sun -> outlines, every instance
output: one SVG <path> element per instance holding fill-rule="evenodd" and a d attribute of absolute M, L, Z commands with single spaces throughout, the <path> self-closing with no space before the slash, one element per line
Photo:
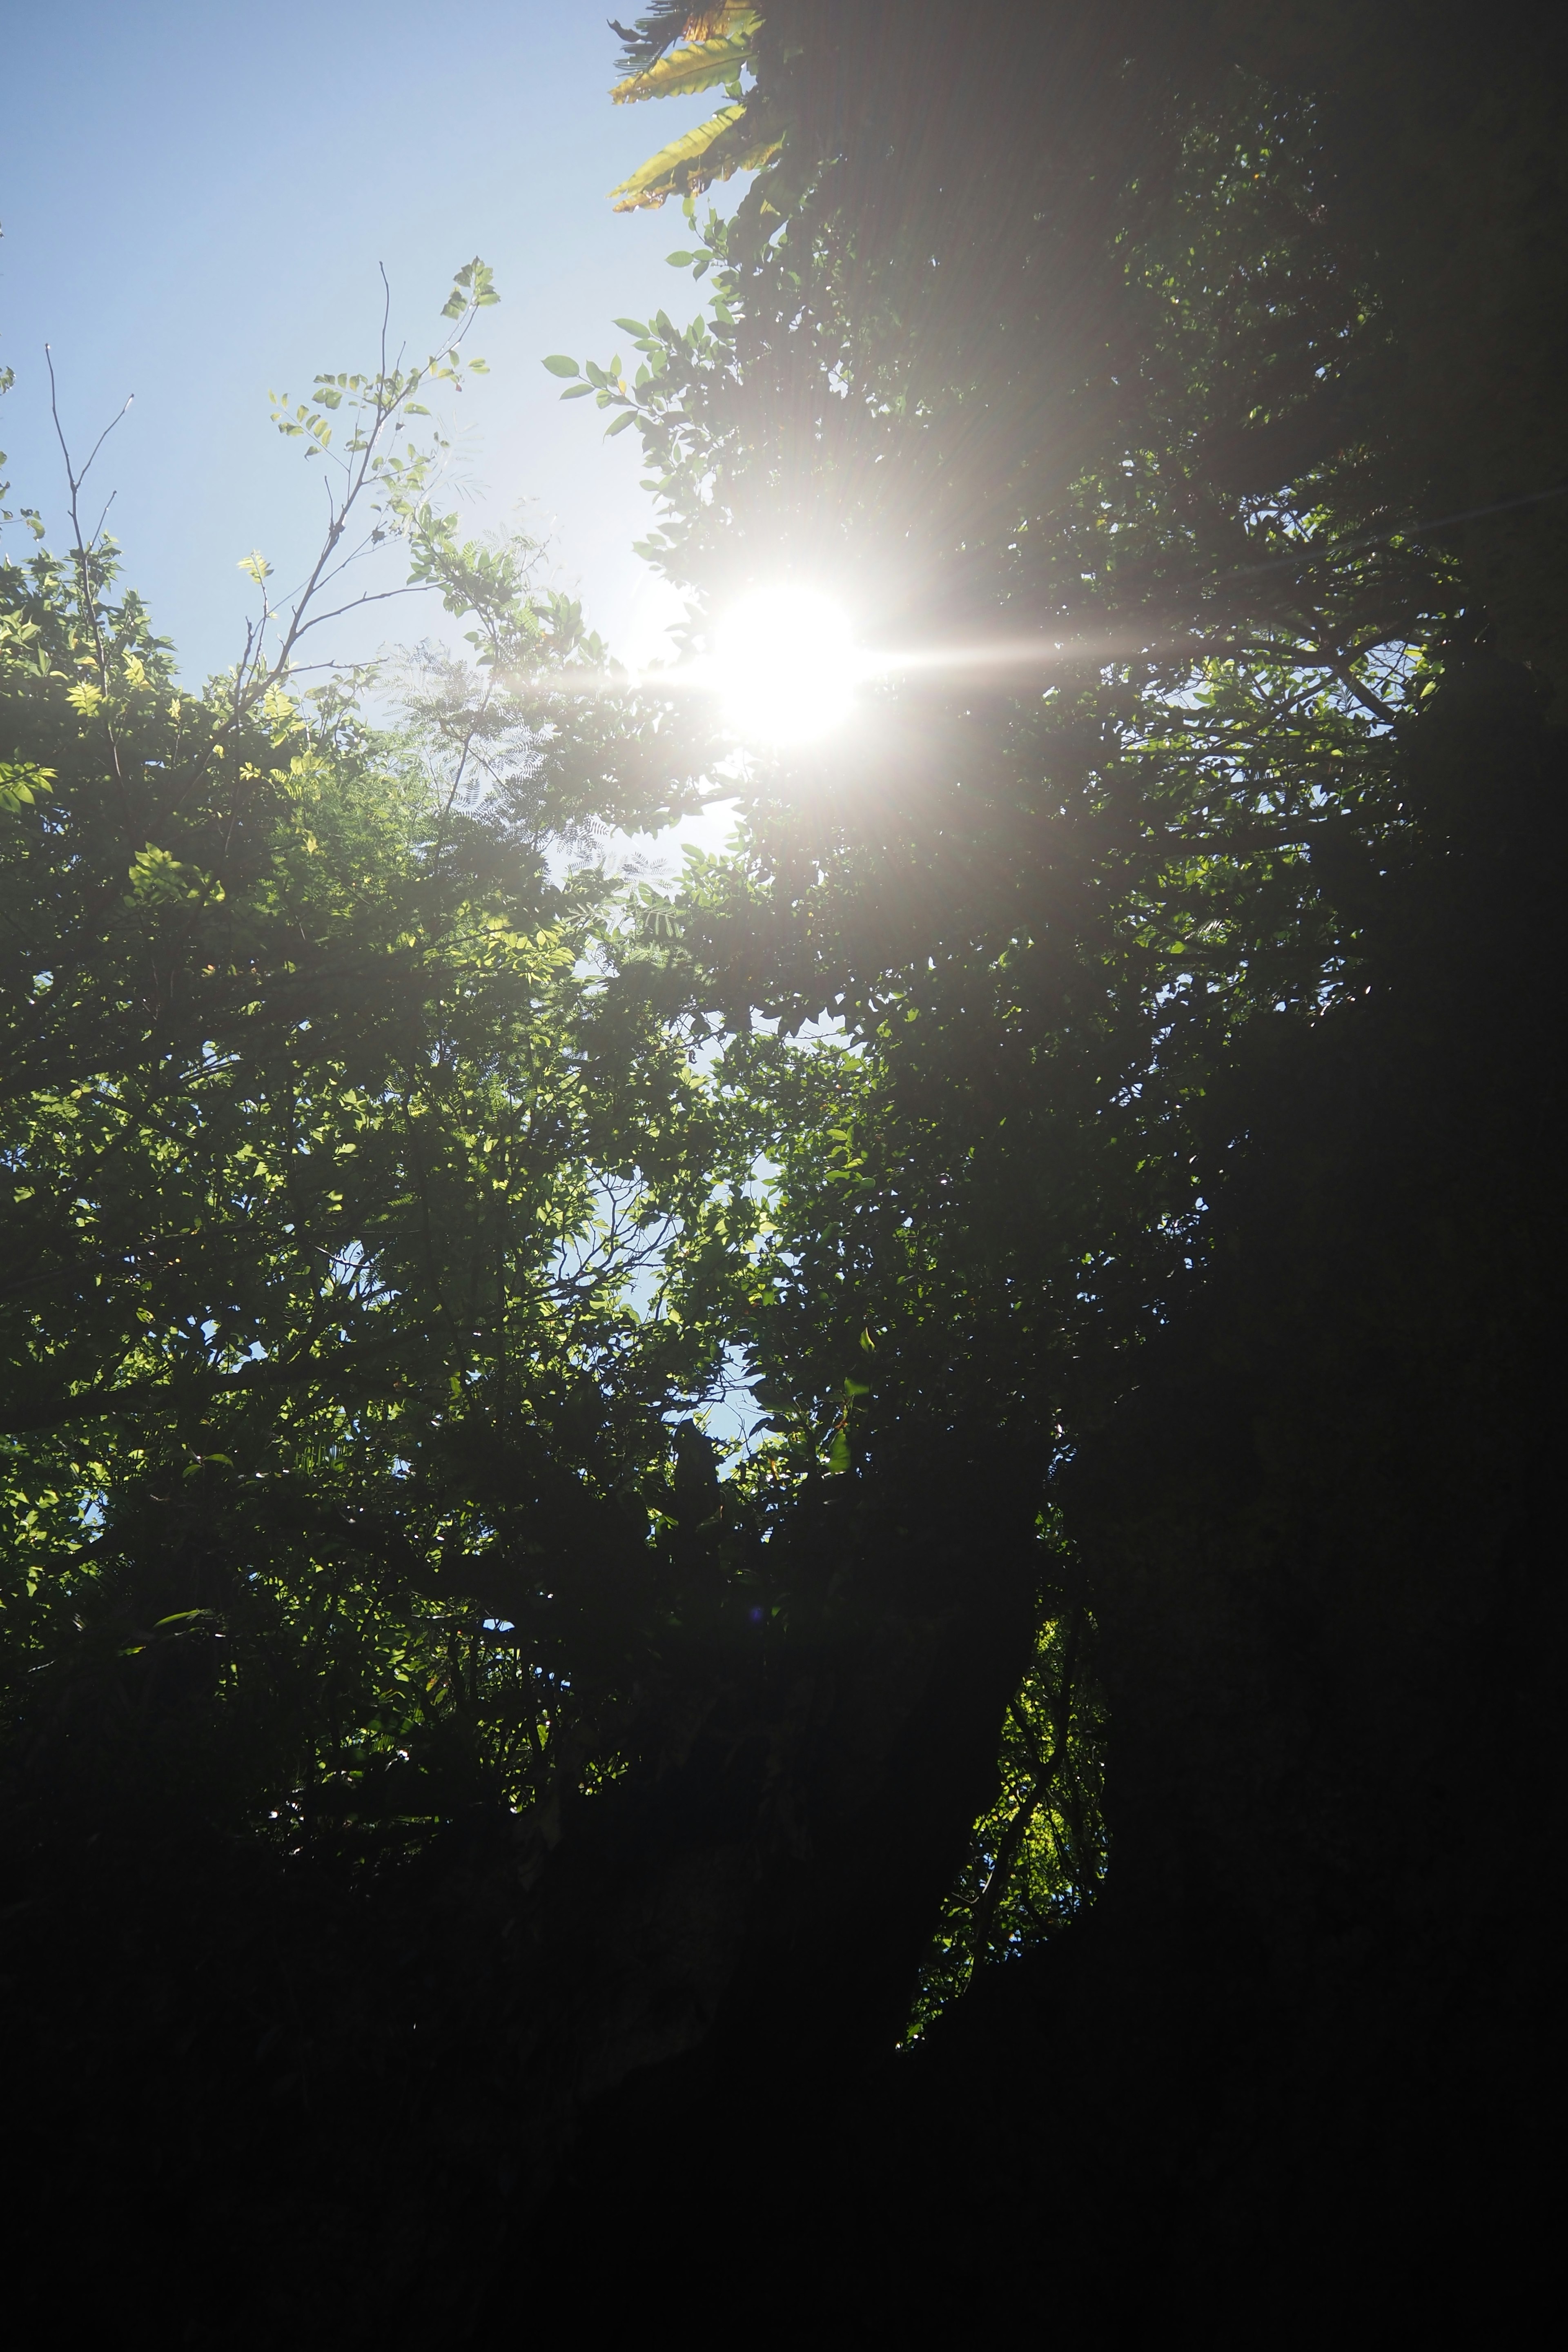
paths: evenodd
<path fill-rule="evenodd" d="M 801 744 L 820 739 L 849 717 L 859 671 L 847 615 L 831 600 L 805 588 L 780 587 L 752 593 L 728 613 L 716 634 L 712 676 L 730 724 L 743 740 L 768 745 Z"/>

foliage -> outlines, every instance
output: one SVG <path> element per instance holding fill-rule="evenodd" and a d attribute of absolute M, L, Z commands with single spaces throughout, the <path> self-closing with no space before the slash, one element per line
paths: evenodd
<path fill-rule="evenodd" d="M 694 36 L 689 18 L 686 39 L 680 47 L 617 84 L 610 94 L 616 103 L 636 102 L 647 99 L 693 92 L 732 81 L 738 77 L 746 61 L 746 37 L 755 31 L 759 20 L 756 10 L 731 5 L 718 12 L 723 29 L 713 35 Z"/>
<path fill-rule="evenodd" d="M 323 2336 L 410 2325 L 399 2216 L 438 2209 L 513 2282 L 517 2212 L 549 2243 L 563 2212 L 636 2286 L 701 2199 L 711 2240 L 754 2263 L 756 2210 L 900 2247 L 945 2198 L 965 2293 L 1044 2180 L 1086 2244 L 1126 2253 L 1173 2179 L 1235 2182 L 1239 2116 L 1315 2050 L 1346 2074 L 1412 1982 L 1438 2021 L 1480 1939 L 1358 1941 L 1384 1875 L 1410 1909 L 1468 1902 L 1428 1829 L 1479 1625 L 1510 1657 L 1523 1646 L 1443 1517 L 1542 1528 L 1519 1459 L 1547 1449 L 1552 1068 L 1539 1023 L 1509 1024 L 1510 992 L 1544 1003 L 1557 772 L 1532 680 L 1495 659 L 1479 569 L 1400 434 L 1398 321 L 1441 310 L 1400 275 L 1425 233 L 1367 229 L 1339 96 L 1220 7 L 998 10 L 775 1 L 766 13 L 658 7 L 628 34 L 623 100 L 746 66 L 724 131 L 635 175 L 642 200 L 684 191 L 700 316 L 616 321 L 637 360 L 544 365 L 644 446 L 659 513 L 645 551 L 687 597 L 691 653 L 746 587 L 831 583 L 889 666 L 842 739 L 802 757 L 728 759 L 737 843 L 617 896 L 596 857 L 605 832 L 690 809 L 731 745 L 674 689 L 619 672 L 571 604 L 534 589 L 531 548 L 466 541 L 437 505 L 440 434 L 402 440 L 493 289 L 470 264 L 426 366 L 327 377 L 278 422 L 335 476 L 330 542 L 299 598 L 262 607 L 235 672 L 190 695 L 101 541 L 5 570 L 1 848 L 8 963 L 6 1465 L 20 1534 L 9 1565 L 13 1936 L 40 1985 L 117 1902 L 125 1953 L 200 1852 L 278 1864 L 230 1902 L 224 1977 L 180 2048 L 193 2107 L 235 2158 L 227 2243 L 312 2242 Z M 392 542 L 468 628 L 470 662 L 426 650 L 397 730 L 369 724 L 355 677 L 302 691 L 299 649 L 343 556 Z M 26 2063 L 78 2086 L 143 2002 L 134 1975 L 80 2032 L 68 1987 Z M 1043 2016 L 1042 1980 L 1083 2004 L 1037 2033 L 1023 2116 L 995 2019 Z M 1509 1816 L 1499 1670 L 1466 1819 Z M 770 158 L 730 224 L 697 216 L 695 188 L 742 152 Z M 730 1460 L 703 1434 L 703 1406 L 748 1389 L 758 1423 Z M 232 2057 L 256 2011 L 290 2054 L 275 2088 Z M 1514 1888 L 1550 1877 L 1526 1841 L 1509 1847 Z M 1340 1996 L 1358 1969 L 1392 1985 L 1382 2008 Z M 127 2081 L 164 2084 L 173 2031 Z M 968 2207 L 932 2147 L 977 2170 Z M 1227 2202 L 1193 2242 L 1235 2243 Z M 1127 1899 L 1091 1904 L 1110 1854 Z"/>
<path fill-rule="evenodd" d="M 948 1895 L 919 1981 L 910 2018 L 910 2040 L 917 2040 L 943 2008 L 966 1990 L 978 1966 L 1023 1954 L 1076 1919 L 1093 1898 L 1109 1860 L 1102 1806 L 1106 1721 L 1103 1696 L 1094 1682 L 1089 1656 L 1094 1628 L 1080 1607 L 1047 1619 L 1039 1633 L 1036 1658 L 1009 1706 L 1002 1727 L 997 1800 L 975 1823 L 970 1852 Z"/>
<path fill-rule="evenodd" d="M 1382 362 L 1384 320 L 1326 203 L 1313 108 L 1241 72 L 1141 89 L 1125 128 L 1055 112 L 1031 131 L 1055 160 L 1015 190 L 978 196 L 928 143 L 909 165 L 911 92 L 956 73 L 955 143 L 997 94 L 941 11 L 924 16 L 922 71 L 862 82 L 871 110 L 847 153 L 812 148 L 810 64 L 760 57 L 761 90 L 819 173 L 761 179 L 731 225 L 685 205 L 694 247 L 669 257 L 713 288 L 703 316 L 621 321 L 641 364 L 549 363 L 643 442 L 661 520 L 643 550 L 692 600 L 694 646 L 710 614 L 758 580 L 832 581 L 881 643 L 976 646 L 974 666 L 909 671 L 873 695 L 852 748 L 751 772 L 737 860 L 693 866 L 671 902 L 671 969 L 694 1008 L 731 1038 L 714 1065 L 722 1097 L 776 1172 L 743 1331 L 778 1437 L 854 1471 L 975 1423 L 1002 1430 L 1035 1465 L 1040 1491 L 1136 1378 L 1140 1353 L 1204 1268 L 1215 1205 L 1246 1148 L 1256 1072 L 1365 992 L 1365 930 L 1378 880 L 1422 854 L 1400 749 L 1440 677 L 1465 592 L 1456 563 L 1392 504 L 1388 432 L 1361 392 Z M 1013 647 L 1015 668 L 984 669 L 985 630 Z M 843 1039 L 800 1042 L 824 1018 Z M 1038 50 L 1065 37 L 1054 12 Z"/>
<path fill-rule="evenodd" d="M 416 1823 L 479 1801 L 516 1806 L 601 1769 L 582 1729 L 671 1607 L 668 1415 L 711 1380 L 721 1341 L 668 1309 L 663 1268 L 717 1175 L 686 1050 L 653 1010 L 605 995 L 601 877 L 549 877 L 551 838 L 585 840 L 580 812 L 552 806 L 545 760 L 495 677 L 505 662 L 559 660 L 584 642 L 576 610 L 530 590 L 526 551 L 466 548 L 428 506 L 441 437 L 391 446 L 431 381 L 453 381 L 452 351 L 420 370 L 327 377 L 281 424 L 338 473 L 327 546 L 281 615 L 255 560 L 262 606 L 235 670 L 190 693 L 103 540 L 6 565 L 0 579 L 6 803 L 0 814 L 7 1033 L 4 1124 L 7 1682 L 26 1802 L 144 1805 L 342 1833 L 345 1815 Z M 415 574 L 477 614 L 478 685 L 429 672 L 401 736 L 371 728 L 336 677 L 301 695 L 296 659 L 349 559 L 355 510 L 369 503 L 365 544 L 404 534 Z M 492 290 L 481 264 L 461 272 L 447 313 L 461 331 Z"/>
<path fill-rule="evenodd" d="M 609 93 L 616 103 L 627 103 L 724 87 L 731 103 L 658 152 L 611 193 L 617 211 L 660 207 L 671 194 L 687 198 L 738 172 L 763 169 L 779 154 L 783 143 L 742 95 L 742 74 L 752 63 L 752 47 L 763 22 L 758 10 L 731 3 L 710 10 L 640 19 L 633 33 L 617 26 L 633 69 Z M 683 36 L 679 47 L 671 47 L 677 26 Z"/>

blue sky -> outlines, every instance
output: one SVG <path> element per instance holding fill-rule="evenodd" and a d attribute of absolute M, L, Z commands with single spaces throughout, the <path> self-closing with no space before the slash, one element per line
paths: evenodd
<path fill-rule="evenodd" d="M 561 404 L 543 354 L 607 357 L 626 341 L 610 320 L 666 306 L 683 320 L 697 309 L 698 289 L 664 261 L 687 236 L 679 209 L 616 215 L 605 193 L 655 148 L 712 109 L 712 96 L 626 109 L 607 101 L 619 45 L 605 23 L 613 8 L 558 0 L 449 0 L 438 10 L 399 0 L 339 0 L 264 10 L 226 0 L 9 0 L 4 13 L 5 145 L 0 152 L 0 356 L 18 375 L 0 416 L 13 499 L 45 509 L 53 544 L 66 543 L 42 345 L 52 343 L 67 426 L 79 452 L 132 392 L 135 405 L 105 448 L 92 479 L 135 582 L 193 680 L 233 659 L 251 592 L 237 563 L 260 547 L 286 580 L 316 544 L 321 483 L 268 421 L 268 389 L 302 391 L 317 370 L 362 367 L 373 360 L 384 262 L 393 285 L 395 330 L 423 352 L 454 268 L 477 252 L 493 266 L 502 299 L 472 338 L 493 372 L 447 409 L 463 429 L 458 476 L 475 530 L 518 521 L 552 531 L 558 583 L 577 591 L 616 649 L 639 658 L 668 603 L 629 549 L 648 520 L 635 434 L 606 443 L 593 403 Z M 359 655 L 385 635 L 412 639 L 433 625 L 434 608 L 396 604 L 337 650 Z"/>

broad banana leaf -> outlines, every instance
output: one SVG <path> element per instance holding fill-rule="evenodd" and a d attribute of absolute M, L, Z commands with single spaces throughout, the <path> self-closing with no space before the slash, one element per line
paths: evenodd
<path fill-rule="evenodd" d="M 613 101 L 622 103 L 699 91 L 732 80 L 746 62 L 751 37 L 761 21 L 755 10 L 741 8 L 725 11 L 726 28 L 722 37 L 692 41 L 669 53 L 645 70 L 628 77 L 611 89 Z"/>
<path fill-rule="evenodd" d="M 617 211 L 659 207 L 669 194 L 694 193 L 742 169 L 759 169 L 781 150 L 782 139 L 748 138 L 745 130 L 746 105 L 737 102 L 659 151 L 610 194 Z"/>

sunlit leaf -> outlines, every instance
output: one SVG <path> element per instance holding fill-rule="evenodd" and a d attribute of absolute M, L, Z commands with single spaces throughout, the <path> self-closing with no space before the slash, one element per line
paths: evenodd
<path fill-rule="evenodd" d="M 724 176 L 712 152 L 744 121 L 746 109 L 743 102 L 725 108 L 709 121 L 690 130 L 647 159 L 628 179 L 610 191 L 611 197 L 621 199 L 615 209 L 625 210 L 660 205 L 668 194 L 694 184 L 706 184 L 694 177 L 707 158 L 713 163 L 708 176 Z"/>
<path fill-rule="evenodd" d="M 692 41 L 679 47 L 644 70 L 614 86 L 609 95 L 616 104 L 698 92 L 732 80 L 747 62 L 751 40 L 762 20 L 754 9 L 741 7 L 725 11 L 726 33 L 718 37 Z"/>

